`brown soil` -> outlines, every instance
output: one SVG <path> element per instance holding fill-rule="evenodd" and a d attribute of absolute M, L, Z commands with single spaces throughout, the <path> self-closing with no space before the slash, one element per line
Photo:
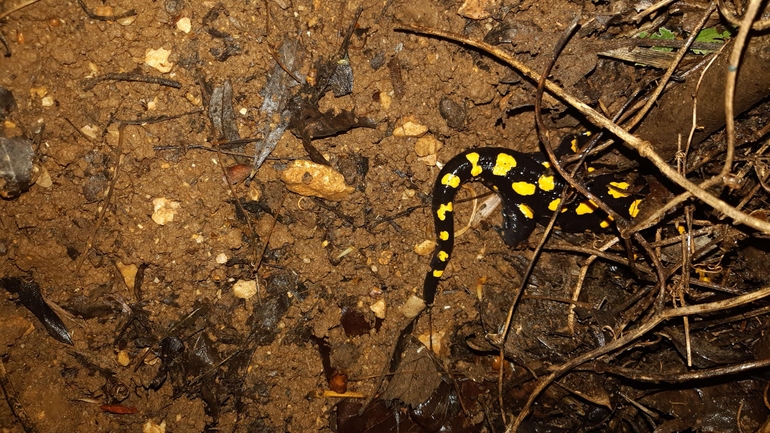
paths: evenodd
<path fill-rule="evenodd" d="M 226 185 L 221 167 L 244 161 L 208 150 L 217 139 L 210 126 L 202 83 L 218 86 L 230 79 L 237 127 L 241 137 L 260 137 L 266 121 L 260 94 L 275 63 L 271 54 L 285 38 L 299 40 L 305 52 L 303 75 L 338 50 L 358 4 L 349 2 L 269 1 L 270 21 L 262 1 L 187 2 L 126 0 L 108 5 L 137 12 L 131 23 L 89 18 L 77 1 L 42 0 L 11 14 L 0 29 L 13 53 L 0 61 L 0 84 L 14 93 L 18 107 L 5 124 L 6 134 L 36 137 L 37 164 L 52 180 L 51 186 L 34 185 L 17 199 L 0 201 L 0 276 L 35 279 L 49 300 L 70 312 L 91 312 L 90 318 L 63 315 L 75 346 L 56 343 L 28 311 L 8 297 L 0 298 L 0 357 L 23 407 L 41 432 L 137 431 L 148 423 L 165 424 L 166 431 L 203 431 L 213 420 L 198 389 L 168 382 L 157 391 L 148 389 L 161 364 L 157 340 L 174 335 L 190 347 L 201 334 L 221 361 L 247 347 L 239 395 L 223 393 L 216 417 L 221 431 L 331 431 L 336 429 L 335 399 L 312 397 L 329 386 L 317 341 L 324 339 L 331 349 L 331 362 L 351 379 L 347 389 L 371 396 L 405 320 L 399 309 L 413 293 L 419 295 L 430 258 L 416 254 L 415 246 L 433 237 L 429 203 L 437 168 L 429 166 L 415 154 L 416 138 L 393 136 L 393 126 L 411 117 L 444 145 L 436 157 L 443 162 L 470 146 L 503 146 L 531 152 L 537 145 L 532 111 L 533 87 L 501 63 L 454 43 L 393 30 L 402 23 L 446 29 L 480 40 L 502 15 L 499 10 L 486 20 L 467 20 L 456 13 L 460 3 L 442 0 L 392 3 L 367 0 L 349 51 L 355 82 L 352 94 L 336 99 L 330 92 L 319 102 L 320 110 L 353 110 L 376 121 L 376 129 L 361 128 L 312 142 L 344 175 L 355 191 L 339 202 L 302 198 L 286 189 L 279 175 L 291 158 L 308 159 L 300 140 L 288 131 L 250 184 Z M 445 336 L 439 356 L 448 360 L 458 328 L 479 318 L 474 289 L 480 280 L 499 291 L 514 288 L 527 253 L 508 249 L 494 230 L 500 216 L 460 237 L 433 313 L 433 333 Z M 658 74 L 626 64 L 598 60 L 581 51 L 564 53 L 554 73 L 557 80 L 579 96 L 616 110 L 631 85 Z M 518 55 L 536 69 L 543 67 L 560 33 L 577 14 L 593 16 L 611 9 L 601 2 L 539 1 L 518 5 L 517 20 L 548 36 L 536 46 L 519 46 Z M 539 287 L 538 296 L 569 298 L 567 283 L 578 270 L 577 257 L 559 256 L 534 275 L 537 280 L 557 278 Z M 98 216 L 117 164 L 118 120 L 145 119 L 170 115 L 168 120 L 126 126 L 118 176 L 105 219 L 97 229 Z M 533 314 L 555 331 L 564 327 L 565 305 L 525 301 L 520 320 Z M 177 80 L 181 89 L 140 82 L 104 81 L 87 90 L 86 79 L 112 73 L 134 73 Z M 481 350 L 463 373 L 494 384 L 493 355 Z M 171 51 L 172 71 L 163 74 L 145 64 L 146 51 L 161 48 Z M 566 346 L 541 339 L 514 325 L 530 355 Z M 161 226 L 152 220 L 154 198 L 178 202 L 173 220 Z M 579 123 L 550 98 L 551 126 L 572 130 Z M 233 295 L 235 281 L 257 279 L 259 293 L 246 301 Z M 352 309 L 366 320 L 360 336 L 340 325 L 342 315 Z M 0 432 L 24 431 L 8 407 L 0 403 Z M 459 103 L 465 120 L 445 119 L 438 110 L 442 97 Z M 128 287 L 119 266 L 140 266 L 143 277 L 140 287 Z M 586 78 L 593 71 L 624 77 L 615 83 L 593 82 Z M 118 415 L 99 407 L 109 403 L 139 409 L 137 414 Z M 288 300 L 274 318 L 263 311 L 272 299 Z M 370 307 L 381 299 L 386 303 L 386 320 L 376 320 Z M 126 386 L 127 395 L 117 402 L 109 384 Z M 246 204 L 250 227 L 234 203 L 237 196 Z M 203 306 L 204 315 L 180 326 L 180 321 Z M 176 27 L 181 18 L 191 19 L 189 34 Z M 217 55 L 236 46 L 235 55 L 223 60 Z M 399 62 L 402 82 L 395 76 L 391 58 Z M 460 222 L 468 219 L 469 205 L 458 212 Z M 269 327 L 253 339 L 255 323 Z M 603 295 L 589 294 L 586 302 L 602 302 Z M 415 334 L 427 333 L 428 323 L 421 321 Z M 369 168 L 365 175 L 356 172 L 356 163 Z M 108 381 L 98 368 L 115 373 Z"/>

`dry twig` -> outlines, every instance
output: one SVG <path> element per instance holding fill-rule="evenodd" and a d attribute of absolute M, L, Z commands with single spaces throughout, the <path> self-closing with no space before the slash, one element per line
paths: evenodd
<path fill-rule="evenodd" d="M 677 308 L 671 308 L 658 312 L 646 322 L 604 346 L 581 355 L 561 365 L 552 368 L 552 373 L 541 380 L 533 391 L 524 407 L 512 424 L 506 429 L 506 433 L 516 432 L 521 423 L 528 414 L 535 399 L 555 380 L 574 368 L 591 360 L 610 353 L 622 348 L 641 337 L 663 322 L 672 318 L 694 315 L 702 315 L 745 305 L 770 296 L 770 285 L 754 292 L 720 301 Z"/>

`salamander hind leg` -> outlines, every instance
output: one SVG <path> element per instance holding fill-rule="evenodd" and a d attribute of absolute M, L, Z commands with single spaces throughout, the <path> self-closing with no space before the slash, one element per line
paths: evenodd
<path fill-rule="evenodd" d="M 509 247 L 514 248 L 518 247 L 522 242 L 526 241 L 534 229 L 536 224 L 532 208 L 527 205 L 523 204 L 504 204 L 502 212 L 503 214 L 503 221 L 502 226 L 498 231 L 504 241 Z"/>

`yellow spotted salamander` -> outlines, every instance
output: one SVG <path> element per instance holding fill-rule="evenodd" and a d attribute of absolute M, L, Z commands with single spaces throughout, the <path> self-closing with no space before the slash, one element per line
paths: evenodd
<path fill-rule="evenodd" d="M 527 239 L 538 223 L 546 225 L 559 204 L 564 182 L 551 168 L 546 155 L 540 152 L 525 153 L 503 148 L 490 148 L 470 149 L 453 157 L 441 170 L 434 186 L 432 208 L 437 239 L 437 246 L 424 283 L 423 298 L 427 305 L 433 304 L 438 284 L 452 254 L 454 239 L 453 199 L 460 186 L 468 181 L 480 181 L 502 198 L 503 223 L 501 231 L 503 239 L 509 246 L 514 247 Z M 619 214 L 633 218 L 638 214 L 640 199 L 630 191 L 640 188 L 635 182 L 610 173 L 590 178 L 588 189 Z M 556 225 L 563 231 L 576 232 L 609 228 L 613 219 L 598 209 L 594 202 L 584 199 L 572 202 L 563 207 Z M 581 142 L 585 142 L 590 133 L 585 133 L 575 136 L 568 136 L 555 151 L 557 157 L 576 151 Z"/>

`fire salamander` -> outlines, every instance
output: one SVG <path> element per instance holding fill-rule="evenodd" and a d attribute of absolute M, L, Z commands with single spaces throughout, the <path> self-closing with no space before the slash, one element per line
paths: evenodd
<path fill-rule="evenodd" d="M 546 155 L 540 152 L 524 153 L 502 148 L 477 148 L 460 153 L 447 162 L 441 171 L 434 186 L 432 208 L 437 240 L 437 246 L 424 283 L 423 298 L 427 305 L 433 304 L 439 281 L 451 257 L 454 241 L 453 199 L 460 186 L 468 181 L 479 181 L 501 196 L 503 213 L 502 236 L 508 246 L 515 247 L 527 239 L 538 223 L 546 225 L 559 204 L 564 182 L 551 168 Z M 633 218 L 638 214 L 641 200 L 631 191 L 640 189 L 636 182 L 614 174 L 604 174 L 590 179 L 587 188 L 619 214 Z M 557 227 L 563 231 L 576 232 L 609 228 L 613 218 L 603 212 L 591 201 L 584 199 L 570 202 L 562 208 L 562 214 L 557 221 Z M 568 136 L 555 151 L 557 157 L 572 152 L 577 152 L 580 143 L 586 141 L 590 133 L 584 133 L 576 136 Z"/>

